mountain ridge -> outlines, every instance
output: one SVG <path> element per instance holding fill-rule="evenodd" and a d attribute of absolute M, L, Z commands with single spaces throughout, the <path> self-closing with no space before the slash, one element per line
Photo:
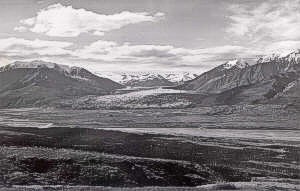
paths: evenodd
<path fill-rule="evenodd" d="M 123 88 L 124 86 L 109 79 L 99 77 L 82 68 L 74 67 L 70 68 L 63 65 L 59 65 L 54 63 L 49 63 L 41 61 L 34 61 L 32 62 L 18 62 L 0 68 L 0 107 L 12 107 L 35 106 L 40 106 L 46 104 L 46 105 L 53 101 L 73 97 L 78 97 L 92 94 L 93 95 L 101 95 L 108 94 L 116 89 Z"/>
<path fill-rule="evenodd" d="M 300 78 L 300 51 L 298 50 L 283 56 L 262 57 L 258 59 L 256 63 L 252 65 L 246 64 L 242 67 L 237 67 L 234 65 L 231 67 L 225 67 L 229 65 L 227 63 L 220 65 L 202 74 L 196 78 L 176 87 L 176 89 L 189 90 L 207 94 L 214 95 L 217 97 L 215 101 L 221 104 L 231 104 L 243 102 L 253 103 L 260 102 L 265 102 L 274 98 L 284 90 L 288 84 Z M 232 101 L 228 101 L 229 98 Z"/>
<path fill-rule="evenodd" d="M 189 72 L 99 72 L 95 74 L 102 77 L 104 77 L 109 78 L 117 82 L 126 86 L 136 87 L 139 86 L 149 87 L 158 86 L 175 86 L 184 82 L 192 79 L 199 75 L 198 74 Z"/>

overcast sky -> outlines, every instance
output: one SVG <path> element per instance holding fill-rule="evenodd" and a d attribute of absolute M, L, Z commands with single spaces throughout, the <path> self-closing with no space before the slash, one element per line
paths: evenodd
<path fill-rule="evenodd" d="M 107 0 L 0 0 L 0 66 L 16 60 L 42 60 L 84 67 L 95 72 L 108 71 L 193 71 L 202 72 L 235 58 L 243 58 L 250 61 L 261 55 L 276 53 L 285 53 L 300 48 L 300 0 L 271 0 L 267 1 L 257 0 Z"/>

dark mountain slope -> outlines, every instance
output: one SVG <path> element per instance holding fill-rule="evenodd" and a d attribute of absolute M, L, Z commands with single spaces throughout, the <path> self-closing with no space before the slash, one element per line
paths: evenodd
<path fill-rule="evenodd" d="M 101 95 L 108 94 L 115 89 L 122 88 L 123 86 L 108 79 L 99 77 L 82 68 L 72 67 L 74 68 L 67 68 L 63 66 L 51 63 L 53 67 L 50 67 L 49 63 L 45 63 L 40 61 L 36 61 L 27 64 L 23 63 L 17 66 L 13 64 L 0 69 L 0 107 L 28 107 L 44 105 L 59 99 L 69 98 L 90 95 Z"/>

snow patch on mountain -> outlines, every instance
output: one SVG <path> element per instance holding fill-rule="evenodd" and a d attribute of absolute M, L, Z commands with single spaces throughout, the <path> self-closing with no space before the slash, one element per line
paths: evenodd
<path fill-rule="evenodd" d="M 293 61 L 297 63 L 298 65 L 300 62 L 300 49 L 298 50 L 293 52 L 288 55 L 287 57 L 289 61 L 289 62 L 293 62 Z"/>
<path fill-rule="evenodd" d="M 94 109 L 105 108 L 110 109 L 117 108 L 130 109 L 163 108 L 184 108 L 189 106 L 192 104 L 189 100 L 179 98 L 174 100 L 166 99 L 160 100 L 155 98 L 156 96 L 165 95 L 169 95 L 183 93 L 187 93 L 187 91 L 179 90 L 168 89 L 158 88 L 153 88 L 153 89 L 137 91 L 122 94 L 118 94 L 101 96 L 88 96 L 77 99 L 75 103 L 71 106 L 74 108 L 81 109 L 93 108 Z"/>
<path fill-rule="evenodd" d="M 299 64 L 300 62 L 300 49 L 292 52 L 287 53 L 275 54 L 267 55 L 260 58 L 259 58 L 257 62 L 260 63 L 267 63 L 275 61 L 284 61 L 293 62 L 297 64 Z"/>
<path fill-rule="evenodd" d="M 223 67 L 226 69 L 229 69 L 233 67 L 237 67 L 241 69 L 246 67 L 250 65 L 246 62 L 240 59 L 233 59 L 235 60 L 231 60 L 227 62 L 224 64 L 223 63 Z"/>
<path fill-rule="evenodd" d="M 144 90 L 140 91 L 136 91 L 124 94 L 109 95 L 105 96 L 101 96 L 97 97 L 97 101 L 110 102 L 126 101 L 130 101 L 147 96 L 153 95 L 168 94 L 186 93 L 188 91 L 181 90 L 165 89 L 161 88 L 157 88 L 157 89 Z"/>
<path fill-rule="evenodd" d="M 200 74 L 196 73 L 186 72 L 181 72 L 179 73 L 170 73 L 160 74 L 163 76 L 168 80 L 175 83 L 179 82 L 183 82 L 191 80 L 195 78 Z"/>
<path fill-rule="evenodd" d="M 120 83 L 124 84 L 129 82 L 138 81 L 142 82 L 144 81 L 158 79 L 163 80 L 164 78 L 160 74 L 150 73 L 137 73 L 135 74 L 122 74 L 122 78 L 120 82 Z"/>

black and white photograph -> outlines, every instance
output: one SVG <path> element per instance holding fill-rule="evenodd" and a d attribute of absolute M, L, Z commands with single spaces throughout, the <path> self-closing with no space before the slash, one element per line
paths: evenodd
<path fill-rule="evenodd" d="M 300 191 L 300 0 L 0 0 L 0 191 L 223 191 L 227 190 L 254 191 Z"/>

